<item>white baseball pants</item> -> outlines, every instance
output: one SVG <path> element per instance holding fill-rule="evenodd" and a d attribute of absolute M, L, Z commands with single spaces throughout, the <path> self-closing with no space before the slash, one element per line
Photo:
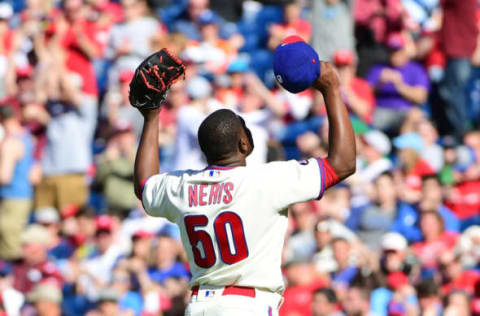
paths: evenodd
<path fill-rule="evenodd" d="M 278 316 L 278 310 L 283 300 L 282 296 L 278 294 L 264 291 L 256 290 L 255 297 L 251 297 L 239 295 L 223 295 L 223 287 L 201 286 L 197 295 L 193 295 L 189 303 L 185 312 L 185 316 Z"/>

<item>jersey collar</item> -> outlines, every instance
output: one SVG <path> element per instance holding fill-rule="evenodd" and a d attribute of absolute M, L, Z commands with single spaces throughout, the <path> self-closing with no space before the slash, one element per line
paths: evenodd
<path fill-rule="evenodd" d="M 208 166 L 204 169 L 207 170 L 230 170 L 235 168 L 239 166 L 224 166 L 210 165 L 212 166 Z"/>

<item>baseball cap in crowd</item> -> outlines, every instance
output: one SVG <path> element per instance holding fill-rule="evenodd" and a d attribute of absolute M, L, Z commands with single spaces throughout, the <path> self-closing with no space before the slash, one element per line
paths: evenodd
<path fill-rule="evenodd" d="M 320 220 L 315 226 L 315 231 L 318 232 L 329 232 L 331 228 L 328 220 Z"/>
<path fill-rule="evenodd" d="M 125 70 L 121 72 L 119 76 L 119 81 L 122 83 L 130 83 L 130 82 L 134 76 L 134 71 L 130 70 Z"/>
<path fill-rule="evenodd" d="M 109 288 L 105 289 L 104 289 L 99 292 L 98 301 L 101 302 L 116 302 L 120 299 L 120 295 L 119 294 L 116 290 Z"/>
<path fill-rule="evenodd" d="M 60 212 L 62 217 L 64 218 L 68 218 L 72 217 L 76 215 L 80 209 L 77 205 L 73 204 L 72 204 L 65 206 Z"/>
<path fill-rule="evenodd" d="M 43 282 L 36 285 L 27 295 L 27 301 L 34 303 L 41 301 L 46 301 L 59 304 L 61 303 L 63 298 L 61 289 L 55 283 L 51 282 Z"/>
<path fill-rule="evenodd" d="M 249 69 L 249 65 L 247 61 L 243 59 L 239 58 L 233 60 L 228 67 L 227 70 L 228 73 L 244 73 L 248 71 Z"/>
<path fill-rule="evenodd" d="M 398 50 L 404 48 L 406 44 L 406 41 L 404 35 L 400 33 L 393 33 L 389 35 L 387 39 L 387 47 L 391 50 Z"/>
<path fill-rule="evenodd" d="M 190 98 L 194 100 L 206 98 L 212 95 L 212 88 L 210 82 L 206 79 L 205 78 L 200 76 L 196 76 L 188 81 L 186 84 L 186 91 Z"/>
<path fill-rule="evenodd" d="M 381 246 L 384 251 L 390 250 L 399 251 L 404 251 L 408 246 L 407 239 L 406 241 L 405 237 L 398 233 L 394 232 L 389 232 L 385 234 L 384 234 L 382 238 Z"/>
<path fill-rule="evenodd" d="M 312 47 L 304 41 L 301 37 L 294 35 L 286 38 L 276 47 L 274 58 L 274 65 L 273 65 L 275 77 L 281 86 L 292 93 L 298 93 L 305 90 L 310 87 L 313 83 L 320 75 L 320 63 L 318 55 Z"/>
<path fill-rule="evenodd" d="M 363 139 L 369 146 L 373 147 L 379 152 L 384 155 L 386 155 L 390 153 L 391 149 L 391 143 L 389 139 L 383 132 L 376 130 L 371 130 L 363 134 Z"/>
<path fill-rule="evenodd" d="M 13 15 L 13 10 L 12 6 L 9 3 L 3 2 L 1 3 L 0 4 L 0 20 L 6 20 L 10 19 Z"/>
<path fill-rule="evenodd" d="M 407 276 L 402 272 L 397 271 L 390 273 L 387 277 L 387 282 L 390 288 L 394 290 L 396 290 L 404 286 L 409 284 L 409 281 Z"/>
<path fill-rule="evenodd" d="M 211 10 L 207 10 L 201 14 L 198 20 L 199 24 L 203 26 L 204 25 L 212 24 L 216 24 L 218 21 L 216 15 Z"/>
<path fill-rule="evenodd" d="M 424 147 L 424 143 L 423 140 L 419 134 L 415 133 L 407 133 L 402 135 L 401 135 L 393 139 L 393 145 L 398 149 L 412 149 L 418 153 L 422 152 Z"/>
<path fill-rule="evenodd" d="M 42 226 L 37 224 L 33 224 L 29 226 L 22 232 L 21 236 L 21 240 L 22 244 L 40 244 L 47 245 L 51 242 L 50 237 L 48 230 Z"/>
<path fill-rule="evenodd" d="M 35 220 L 37 223 L 44 224 L 51 224 L 58 223 L 60 219 L 58 212 L 55 208 L 51 207 L 47 207 L 38 209 L 34 212 L 35 216 Z"/>
<path fill-rule="evenodd" d="M 9 275 L 11 273 L 12 269 L 12 267 L 10 263 L 6 261 L 0 260 L 0 277 L 4 277 Z"/>
<path fill-rule="evenodd" d="M 31 78 L 34 72 L 34 70 L 32 66 L 29 64 L 25 64 L 27 65 L 20 66 L 16 68 L 16 73 L 17 79 L 26 79 Z"/>
<path fill-rule="evenodd" d="M 445 135 L 441 140 L 441 145 L 445 148 L 454 148 L 458 146 L 459 144 L 459 143 L 456 139 L 456 138 L 450 135 Z"/>
<path fill-rule="evenodd" d="M 333 60 L 335 65 L 338 66 L 344 66 L 353 64 L 354 60 L 355 60 L 355 56 L 353 52 L 349 50 L 339 50 L 334 53 Z"/>
<path fill-rule="evenodd" d="M 456 160 L 454 166 L 454 168 L 458 171 L 463 172 L 465 171 L 471 166 L 475 163 L 475 154 L 472 148 L 468 146 L 463 145 L 456 147 Z"/>
<path fill-rule="evenodd" d="M 154 237 L 156 235 L 151 232 L 141 229 L 137 231 L 132 235 L 132 239 L 149 239 Z"/>
<path fill-rule="evenodd" d="M 107 215 L 100 215 L 95 219 L 95 223 L 97 232 L 103 231 L 107 231 L 109 232 L 112 230 L 113 226 L 113 220 L 111 216 Z"/>

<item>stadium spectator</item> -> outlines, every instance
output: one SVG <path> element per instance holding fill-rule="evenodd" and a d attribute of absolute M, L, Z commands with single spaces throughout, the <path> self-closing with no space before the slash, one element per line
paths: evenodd
<path fill-rule="evenodd" d="M 355 0 L 353 14 L 355 25 L 355 35 L 357 42 L 357 49 L 359 57 L 359 75 L 365 76 L 373 64 L 381 63 L 387 63 L 388 59 L 388 51 L 385 46 L 387 40 L 391 33 L 400 32 L 404 27 L 404 21 L 402 13 L 403 9 L 401 1 L 361 0 Z"/>
<path fill-rule="evenodd" d="M 424 272 L 428 274 L 433 272 L 433 270 L 438 268 L 440 256 L 447 251 L 453 249 L 457 241 L 458 235 L 450 232 L 446 232 L 443 219 L 439 213 L 435 211 L 423 211 L 420 216 L 420 229 L 422 233 L 423 241 L 412 244 L 413 251 L 420 261 L 424 270 Z"/>
<path fill-rule="evenodd" d="M 319 289 L 315 291 L 313 295 L 312 310 L 312 316 L 344 316 L 345 314 L 338 310 L 338 303 L 337 298 L 334 291 L 328 288 L 322 288 L 324 289 Z"/>
<path fill-rule="evenodd" d="M 344 100 L 352 114 L 367 123 L 371 122 L 375 105 L 375 98 L 372 90 L 369 84 L 364 80 L 356 76 L 356 66 L 355 57 L 352 51 L 346 50 L 339 50 L 334 53 L 333 60 L 338 70 L 342 84 L 342 91 L 344 95 Z"/>
<path fill-rule="evenodd" d="M 390 34 L 387 44 L 390 51 L 390 55 L 389 64 L 385 65 L 381 64 L 374 65 L 369 72 L 367 76 L 367 80 L 374 89 L 376 97 L 376 106 L 372 124 L 379 129 L 393 134 L 397 133 L 409 110 L 416 105 L 423 105 L 427 99 L 429 88 L 429 80 L 425 71 L 418 63 L 411 61 L 410 55 L 404 34 Z"/>
<path fill-rule="evenodd" d="M 393 224 L 397 216 L 397 209 L 400 205 L 397 199 L 397 195 L 392 174 L 387 172 L 377 177 L 373 194 L 374 197 L 371 203 L 352 211 L 349 220 L 348 218 L 349 228 L 354 229 L 357 233 L 359 238 L 372 250 L 377 251 L 380 249 L 381 236 L 387 232 Z"/>
<path fill-rule="evenodd" d="M 130 211 L 136 207 L 138 202 L 133 192 L 133 169 L 135 154 L 135 147 L 137 140 L 131 126 L 126 123 L 123 124 L 117 123 L 111 132 L 107 146 L 103 154 L 98 157 L 98 170 L 96 174 L 95 182 L 101 187 L 101 191 L 106 199 L 108 210 L 110 214 L 116 214 L 126 218 Z"/>
<path fill-rule="evenodd" d="M 0 301 L 0 314 L 4 314 L 8 315 L 19 316 L 20 315 L 20 311 L 25 301 L 24 293 L 20 292 L 13 288 L 13 278 L 11 274 L 12 270 L 12 265 L 5 261 L 0 261 Z"/>
<path fill-rule="evenodd" d="M 279 311 L 279 316 L 292 316 L 294 315 L 307 316 L 311 315 L 311 302 L 312 304 L 314 289 L 325 287 L 325 280 L 315 277 L 314 268 L 312 264 L 308 261 L 296 260 L 295 259 L 285 264 L 285 273 L 287 284 L 284 294 L 285 301 L 282 305 Z"/>
<path fill-rule="evenodd" d="M 391 143 L 387 136 L 381 132 L 376 130 L 371 130 L 361 136 L 361 144 L 360 157 L 364 159 L 366 166 L 360 169 L 357 181 L 363 182 L 357 186 L 361 186 L 363 184 L 370 184 L 380 175 L 385 172 L 389 171 L 394 167 L 391 161 L 387 156 L 391 150 Z"/>
<path fill-rule="evenodd" d="M 286 255 L 285 260 L 291 260 L 292 258 L 308 260 L 312 257 L 316 247 L 315 243 L 314 234 L 315 216 L 312 203 L 305 202 L 296 204 L 290 209 L 290 214 L 295 222 L 295 228 L 287 242 L 286 247 L 287 254 Z"/>
<path fill-rule="evenodd" d="M 447 301 L 445 310 L 444 315 L 449 316 L 457 315 L 462 316 L 472 315 L 470 304 L 470 297 L 467 293 L 460 291 L 454 291 L 447 297 Z"/>
<path fill-rule="evenodd" d="M 315 231 L 316 251 L 314 255 L 312 260 L 315 265 L 316 271 L 320 273 L 331 273 L 337 269 L 337 264 L 333 256 L 333 251 L 331 246 L 331 242 L 333 238 L 330 226 L 328 220 L 320 220 L 315 226 Z"/>
<path fill-rule="evenodd" d="M 467 101 L 466 88 L 471 75 L 471 59 L 477 44 L 478 29 L 477 16 L 478 3 L 474 0 L 470 0 L 458 2 L 453 0 L 443 0 L 441 3 L 443 11 L 443 18 L 442 27 L 440 33 L 440 40 L 442 47 L 447 59 L 444 76 L 439 88 L 439 93 L 445 103 L 445 114 L 453 135 L 459 139 L 468 131 L 470 122 L 469 117 Z M 462 36 L 455 36 L 458 34 L 462 34 Z"/>
<path fill-rule="evenodd" d="M 33 188 L 30 181 L 30 177 L 33 165 L 33 140 L 29 132 L 21 125 L 20 120 L 15 114 L 13 108 L 7 105 L 0 107 L 0 121 L 6 134 L 0 145 L 0 228 L 0 258 L 5 259 L 17 259 L 21 256 L 20 236 L 27 223 L 32 203 L 33 193 Z"/>
<path fill-rule="evenodd" d="M 85 260 L 81 263 L 81 276 L 79 279 L 80 284 L 85 290 L 88 298 L 92 300 L 98 299 L 102 289 L 107 286 L 114 276 L 110 273 L 118 260 L 125 252 L 124 246 L 119 239 L 114 230 L 116 225 L 114 218 L 107 215 L 100 215 L 95 221 L 96 226 L 95 241 L 95 251 L 93 255 Z"/>
<path fill-rule="evenodd" d="M 270 35 L 268 43 L 269 48 L 273 50 L 278 46 L 283 39 L 289 36 L 293 35 L 297 35 L 301 37 L 305 42 L 310 42 L 312 31 L 311 23 L 301 18 L 302 9 L 299 3 L 293 1 L 286 4 L 283 10 L 284 20 L 284 24 L 274 24 L 269 28 Z"/>
<path fill-rule="evenodd" d="M 22 247 L 22 259 L 14 265 L 12 273 L 14 277 L 14 288 L 24 293 L 28 293 L 37 285 L 43 282 L 51 282 L 60 287 L 63 283 L 63 278 L 59 269 L 55 261 L 51 261 L 48 257 L 48 252 L 50 244 L 50 236 L 47 229 L 37 224 L 27 226 L 21 235 Z"/>
<path fill-rule="evenodd" d="M 106 112 L 103 113 L 110 126 L 115 126 L 123 124 L 127 124 L 131 126 L 137 138 L 139 138 L 142 128 L 142 118 L 140 113 L 134 108 L 130 106 L 128 98 L 129 86 L 130 82 L 134 75 L 133 70 L 125 70 L 120 73 L 118 90 L 114 88 L 110 89 L 106 94 L 102 110 Z"/>
<path fill-rule="evenodd" d="M 214 12 L 210 10 L 210 0 L 188 0 L 188 4 L 186 8 L 175 20 L 169 27 L 170 31 L 182 33 L 186 35 L 190 40 L 199 41 L 201 37 L 199 27 L 198 27 L 200 18 L 205 15 L 213 14 L 215 19 L 217 19 L 219 24 L 220 34 L 221 38 L 227 39 L 232 35 L 236 34 L 237 30 L 234 24 L 229 23 L 225 21 Z"/>
<path fill-rule="evenodd" d="M 441 255 L 440 260 L 440 268 L 443 284 L 441 291 L 446 295 L 456 291 L 463 291 L 469 295 L 474 295 L 475 286 L 480 280 L 480 273 L 474 270 L 464 270 L 462 266 L 460 255 L 450 251 Z"/>
<path fill-rule="evenodd" d="M 357 285 L 353 285 L 353 286 L 349 288 L 347 296 L 343 304 L 343 308 L 345 312 L 345 315 L 350 316 L 369 316 L 370 300 L 370 295 L 369 290 L 365 288 Z"/>
<path fill-rule="evenodd" d="M 399 211 L 393 227 L 392 229 L 402 234 L 411 242 L 421 241 L 421 233 L 419 227 L 419 218 L 422 211 L 435 211 L 439 213 L 443 219 L 446 231 L 456 232 L 460 232 L 460 222 L 453 212 L 443 204 L 443 197 L 441 185 L 438 178 L 434 175 L 427 175 L 422 178 L 422 197 L 417 205 L 404 205 Z"/>
<path fill-rule="evenodd" d="M 92 60 L 100 55 L 100 46 L 96 39 L 96 34 L 97 30 L 94 24 L 85 17 L 87 8 L 85 2 L 78 0 L 62 0 L 63 11 L 55 17 L 55 23 L 51 25 L 47 32 L 50 37 L 51 45 L 58 46 L 58 49 L 65 50 L 65 65 L 68 70 L 77 74 L 80 76 L 82 83 L 81 91 L 90 96 L 96 97 L 98 93 L 97 83 L 93 66 Z"/>
<path fill-rule="evenodd" d="M 352 16 L 354 1 L 348 0 L 321 0 L 313 2 L 312 13 L 312 28 L 313 32 L 312 37 L 312 44 L 319 55 L 319 60 L 333 61 L 335 52 L 339 50 L 344 50 L 353 51 L 355 43 L 354 33 L 354 22 Z"/>
<path fill-rule="evenodd" d="M 46 85 L 48 101 L 46 110 L 50 118 L 46 127 L 46 145 L 43 153 L 42 162 L 44 177 L 41 182 L 36 188 L 35 203 L 36 207 L 54 207 L 59 210 L 71 204 L 78 206 L 84 206 L 88 197 L 88 187 L 86 182 L 85 175 L 92 161 L 92 154 L 90 148 L 96 124 L 97 112 L 97 99 L 81 91 L 82 81 L 78 75 L 68 72 L 61 65 L 55 67 L 56 69 L 49 72 L 50 82 Z M 61 59 L 61 53 L 55 56 Z"/>
<path fill-rule="evenodd" d="M 148 268 L 148 273 L 152 281 L 165 285 L 166 281 L 171 278 L 181 281 L 189 277 L 189 273 L 183 264 L 177 261 L 178 251 L 178 245 L 170 236 L 161 236 L 158 240 L 156 247 L 154 264 Z"/>
<path fill-rule="evenodd" d="M 417 290 L 420 308 L 420 313 L 423 315 L 441 315 L 443 312 L 443 307 L 440 296 L 439 289 L 435 282 L 431 279 L 425 279 L 417 286 Z"/>
<path fill-rule="evenodd" d="M 122 3 L 124 14 L 124 19 L 123 23 L 114 25 L 111 31 L 111 35 L 105 53 L 106 58 L 112 61 L 113 65 L 110 69 L 109 78 L 109 86 L 114 87 L 120 79 L 122 72 L 135 69 L 149 54 L 152 50 L 151 43 L 153 36 L 163 32 L 159 21 L 149 15 L 149 9 L 145 0 L 123 0 Z"/>
<path fill-rule="evenodd" d="M 61 290 L 58 285 L 51 283 L 45 282 L 37 285 L 28 293 L 27 300 L 32 305 L 26 306 L 21 315 L 51 316 L 58 316 L 62 315 L 61 303 L 63 298 Z"/>

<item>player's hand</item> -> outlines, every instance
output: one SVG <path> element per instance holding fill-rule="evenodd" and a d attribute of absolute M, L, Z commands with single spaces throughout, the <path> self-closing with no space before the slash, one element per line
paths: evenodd
<path fill-rule="evenodd" d="M 323 93 L 324 93 L 333 89 L 339 89 L 340 85 L 340 81 L 339 76 L 335 68 L 332 64 L 328 62 L 320 61 L 321 66 L 320 71 L 321 74 L 313 84 L 312 86 L 316 89 Z"/>

